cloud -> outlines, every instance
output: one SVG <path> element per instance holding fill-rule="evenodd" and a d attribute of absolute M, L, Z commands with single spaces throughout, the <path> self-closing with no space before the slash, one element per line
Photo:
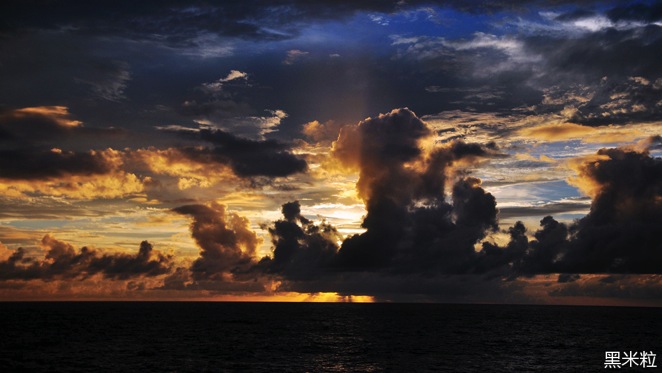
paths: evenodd
<path fill-rule="evenodd" d="M 334 1 L 307 1 L 291 0 L 279 2 L 256 0 L 240 4 L 179 1 L 167 1 L 165 5 L 159 1 L 146 1 L 138 8 L 130 1 L 113 1 L 113 18 L 108 20 L 108 14 L 97 6 L 79 6 L 76 12 L 66 11 L 74 3 L 44 4 L 37 8 L 16 0 L 8 3 L 3 17 L 3 32 L 31 28 L 57 29 L 70 25 L 77 33 L 113 33 L 136 39 L 163 39 L 170 44 L 182 44 L 202 35 L 212 35 L 262 40 L 278 40 L 298 37 L 301 27 L 313 21 L 345 18 L 360 12 L 366 12 L 374 18 L 384 19 L 389 14 L 402 11 L 407 17 L 416 19 L 413 11 L 429 18 L 434 16 L 434 9 L 420 7 L 429 5 L 429 1 L 386 2 L 364 1 L 340 2 Z M 558 1 L 525 1 L 517 3 L 496 1 L 488 3 L 481 1 L 445 1 L 442 6 L 468 13 L 497 13 L 501 11 L 525 10 L 530 3 L 542 7 L 556 7 L 560 4 L 577 4 L 577 1 Z M 178 35 L 163 34 L 163 30 L 176 30 Z"/>
<path fill-rule="evenodd" d="M 0 192 L 6 197 L 27 200 L 37 197 L 65 197 L 77 200 L 109 199 L 129 196 L 135 194 L 141 193 L 150 180 L 148 177 L 141 179 L 134 174 L 120 171 L 101 175 L 76 175 L 58 179 L 30 180 L 0 180 Z"/>
<path fill-rule="evenodd" d="M 37 194 L 52 196 L 64 196 L 77 199 L 114 198 L 141 192 L 143 188 L 143 182 L 148 179 L 141 179 L 136 175 L 122 170 L 124 153 L 111 149 L 97 151 L 81 152 L 65 151 L 55 148 L 48 150 L 30 149 L 0 150 L 0 189 L 6 197 L 23 198 Z"/>
<path fill-rule="evenodd" d="M 570 181 L 592 197 L 592 201 L 588 215 L 571 224 L 560 223 L 550 216 L 541 219 L 541 228 L 534 233 L 535 240 L 531 241 L 528 252 L 515 267 L 516 272 L 527 274 L 546 273 L 659 273 L 662 266 L 662 238 L 657 229 L 662 223 L 662 189 L 662 159 L 650 157 L 647 151 L 639 152 L 628 149 L 613 148 L 599 150 L 596 157 L 579 159 L 573 166 L 579 175 Z"/>
<path fill-rule="evenodd" d="M 251 94 L 246 90 L 252 86 L 248 81 L 248 74 L 237 70 L 231 70 L 227 76 L 216 81 L 202 84 L 200 88 L 193 92 L 194 96 L 183 103 L 179 109 L 180 114 L 192 117 L 195 122 L 202 128 L 214 130 L 216 129 L 230 132 L 235 135 L 259 140 L 263 140 L 266 135 L 277 131 L 282 121 L 289 116 L 285 111 L 280 109 L 259 111 L 255 109 L 245 99 L 246 94 Z"/>
<path fill-rule="evenodd" d="M 121 138 L 124 132 L 115 128 L 88 127 L 74 117 L 66 106 L 38 106 L 0 110 L 0 151 L 15 151 L 22 154 L 17 156 L 22 157 L 39 156 L 35 153 L 39 153 L 46 157 L 54 157 L 47 152 L 55 148 L 60 149 L 70 146 L 82 150 L 79 142 L 88 142 L 92 140 L 98 140 L 100 136 L 106 139 L 112 139 Z M 34 153 L 30 155 L 21 153 Z"/>
<path fill-rule="evenodd" d="M 662 20 L 662 4 L 658 3 L 649 4 L 641 3 L 632 3 L 634 4 L 620 5 L 609 10 L 607 13 L 611 21 L 615 22 L 622 21 L 642 21 L 648 23 L 653 23 Z"/>
<path fill-rule="evenodd" d="M 402 63 L 415 65 L 428 83 L 422 89 L 438 98 L 437 112 L 442 104 L 445 110 L 458 109 L 483 112 L 526 107 L 535 108 L 534 114 L 561 112 L 565 107 L 577 109 L 568 122 L 588 126 L 619 125 L 660 120 L 660 94 L 653 84 L 641 84 L 646 81 L 653 82 L 660 78 L 656 53 L 662 42 L 662 27 L 656 23 L 628 20 L 612 21 L 604 10 L 563 14 L 541 10 L 541 14 L 548 19 L 537 26 L 505 23 L 500 29 L 501 33 L 478 32 L 468 37 L 433 37 L 407 34 L 392 37 L 397 59 Z M 571 101 L 569 96 L 563 103 L 553 103 L 543 97 L 553 88 L 557 88 L 558 92 L 578 92 L 575 98 L 583 97 L 583 101 Z M 416 108 L 424 107 L 427 112 L 433 112 L 423 103 L 429 98 L 422 94 Z M 629 55 L 634 57 L 614 64 L 614 56 Z M 643 14 L 649 9 L 647 5 L 634 13 Z M 521 21 L 523 17 L 513 17 Z"/>
<path fill-rule="evenodd" d="M 118 167 L 121 162 L 119 158 L 119 153 L 110 149 L 105 151 L 92 151 L 84 153 L 79 153 L 54 149 L 44 151 L 24 149 L 22 150 L 0 150 L 0 178 L 8 180 L 39 180 L 64 177 L 72 175 L 79 175 L 86 176 L 107 174 Z"/>
<path fill-rule="evenodd" d="M 589 126 L 597 126 L 611 124 L 623 125 L 640 122 L 649 122 L 662 120 L 662 107 L 659 103 L 659 98 L 662 93 L 662 87 L 657 86 L 642 76 L 629 76 L 615 79 L 603 78 L 596 86 L 590 100 L 578 106 L 573 116 L 568 119 L 569 121 Z M 657 77 L 653 74 L 645 74 L 649 77 Z M 662 46 L 662 37 L 658 41 Z"/>
<path fill-rule="evenodd" d="M 225 78 L 221 78 L 214 82 L 208 83 L 203 83 L 202 87 L 212 93 L 216 93 L 221 91 L 225 83 L 241 79 L 241 80 L 245 80 L 248 78 L 248 74 L 244 72 L 237 70 L 231 70 Z"/>
<path fill-rule="evenodd" d="M 542 219 L 540 228 L 529 236 L 523 223 L 518 222 L 506 231 L 510 240 L 502 246 L 485 239 L 497 230 L 497 211 L 495 198 L 483 190 L 478 179 L 466 176 L 461 170 L 478 159 L 500 156 L 495 146 L 455 142 L 429 147 L 427 141 L 434 133 L 408 109 L 396 109 L 389 113 L 365 120 L 354 126 L 343 127 L 337 141 L 333 145 L 333 154 L 348 167 L 359 170 L 357 189 L 366 206 L 367 213 L 362 224 L 365 232 L 347 237 L 341 243 L 334 227 L 325 222 L 317 224 L 302 216 L 299 202 L 285 203 L 282 208 L 283 217 L 269 229 L 274 247 L 273 256 L 262 259 L 255 267 L 259 271 L 280 276 L 284 281 L 280 289 L 294 291 L 337 291 L 355 294 L 397 293 L 412 276 L 426 275 L 430 278 L 473 275 L 477 278 L 497 278 L 513 280 L 520 276 L 559 273 L 558 283 L 569 284 L 578 281 L 584 273 L 658 273 L 662 266 L 661 241 L 656 229 L 662 222 L 661 190 L 662 164 L 646 152 L 624 149 L 603 149 L 594 157 L 577 163 L 578 179 L 586 181 L 593 199 L 588 215 L 572 224 L 562 223 L 550 216 Z M 655 147 L 659 141 L 652 137 L 641 146 Z M 374 285 L 378 278 L 384 286 Z"/>
<path fill-rule="evenodd" d="M 26 251 L 22 248 L 18 248 L 7 260 L 0 262 L 0 280 L 38 280 L 49 281 L 67 279 L 85 279 L 96 274 L 102 274 L 106 279 L 121 280 L 142 277 L 152 277 L 170 273 L 172 257 L 155 251 L 149 242 L 143 241 L 137 254 L 114 253 L 110 254 L 103 254 L 96 250 L 86 247 L 77 250 L 69 243 L 58 240 L 50 235 L 45 235 L 41 241 L 41 246 L 47 251 L 43 260 L 26 256 Z"/>
<path fill-rule="evenodd" d="M 9 119 L 20 120 L 28 120 L 32 119 L 35 120 L 43 119 L 48 120 L 48 119 L 57 125 L 65 128 L 81 126 L 82 122 L 70 119 L 70 114 L 67 107 L 63 106 L 41 106 L 39 107 L 28 107 L 11 111 L 2 115 L 3 122 Z M 48 125 L 48 122 L 43 124 Z"/>
<path fill-rule="evenodd" d="M 206 114 L 205 119 L 195 121 L 202 127 L 213 130 L 218 129 L 230 132 L 237 136 L 245 137 L 257 140 L 264 140 L 266 135 L 277 131 L 283 119 L 288 118 L 288 114 L 282 110 L 265 110 L 271 115 L 257 116 L 229 117 L 225 117 L 225 114 L 217 115 L 217 113 Z"/>
<path fill-rule="evenodd" d="M 109 101 L 117 102 L 126 98 L 124 92 L 131 78 L 128 63 L 120 61 L 104 61 L 97 64 L 96 68 L 104 73 L 100 76 L 97 71 L 88 77 L 84 76 L 75 78 L 75 81 L 89 86 L 94 94 L 99 98 Z"/>
<path fill-rule="evenodd" d="M 172 265 L 172 256 L 162 254 L 154 250 L 152 244 L 147 241 L 141 241 L 139 251 L 136 255 L 124 254 L 106 254 L 92 260 L 90 264 L 90 270 L 102 272 L 106 278 L 123 280 L 142 275 L 145 276 L 156 276 L 169 273 Z"/>
<path fill-rule="evenodd" d="M 246 178 L 259 176 L 272 177 L 283 177 L 302 172 L 307 169 L 306 161 L 289 152 L 287 146 L 274 140 L 254 140 L 238 137 L 230 133 L 220 130 L 202 129 L 196 132 L 182 131 L 177 132 L 183 137 L 197 139 L 212 144 L 214 148 L 204 147 L 184 147 L 177 150 L 191 161 L 202 164 L 219 164 L 228 165 L 237 176 Z"/>
<path fill-rule="evenodd" d="M 323 271 L 332 270 L 339 243 L 342 237 L 334 227 L 324 221 L 317 225 L 301 215 L 300 206 L 298 201 L 286 203 L 282 207 L 282 212 L 284 219 L 276 221 L 269 231 L 274 246 L 273 257 L 264 257 L 256 267 L 268 273 L 278 273 L 291 280 L 315 279 L 320 277 Z"/>
<path fill-rule="evenodd" d="M 222 280 L 233 272 L 244 272 L 253 262 L 257 247 L 260 241 L 255 233 L 250 229 L 248 220 L 235 213 L 228 213 L 223 205 L 213 203 L 209 205 L 187 205 L 176 208 L 172 210 L 179 214 L 191 216 L 193 220 L 190 226 L 192 236 L 200 249 L 200 256 L 192 264 L 190 268 L 193 280 Z"/>
<path fill-rule="evenodd" d="M 597 155 L 605 158 L 578 166 L 579 176 L 575 180 L 580 187 L 592 183 L 591 189 L 585 189 L 592 195 L 593 199 L 589 214 L 578 222 L 575 248 L 566 255 L 567 265 L 576 271 L 597 272 L 602 271 L 628 273 L 658 273 L 662 267 L 662 238 L 656 228 L 662 224 L 662 159 L 652 157 L 646 152 L 639 152 L 620 149 L 601 149 Z"/>
<path fill-rule="evenodd" d="M 285 60 L 283 60 L 283 64 L 287 65 L 291 65 L 306 57 L 309 53 L 309 52 L 296 49 L 294 49 L 287 51 L 287 52 Z"/>
<path fill-rule="evenodd" d="M 344 125 L 338 122 L 331 120 L 321 123 L 316 120 L 304 124 L 302 133 L 309 138 L 316 142 L 320 142 L 329 143 L 337 139 L 340 130 Z"/>
<path fill-rule="evenodd" d="M 55 137 L 64 137 L 74 132 L 76 128 L 82 127 L 82 122 L 77 120 L 72 119 L 67 107 L 61 106 L 42 106 L 38 107 L 29 107 L 11 110 L 7 110 L 0 112 L 0 144 L 4 147 L 15 147 L 21 145 L 47 141 Z"/>
<path fill-rule="evenodd" d="M 329 281 L 338 282 L 345 272 L 367 272 L 398 276 L 408 273 L 427 273 L 432 275 L 470 273 L 476 256 L 474 245 L 490 231 L 496 229 L 496 203 L 494 197 L 480 188 L 480 180 L 472 177 L 462 177 L 462 168 L 480 159 L 500 156 L 494 144 L 482 145 L 456 141 L 442 146 L 428 146 L 434 133 L 409 109 L 396 109 L 387 114 L 365 120 L 354 126 L 343 127 L 337 140 L 333 145 L 333 153 L 345 166 L 358 169 L 359 177 L 356 187 L 365 204 L 367 212 L 362 224 L 366 231 L 346 238 L 338 249 L 339 236 L 335 228 L 324 222 L 316 225 L 301 215 L 299 202 L 283 204 L 284 219 L 276 222 L 270 231 L 274 245 L 273 259 L 263 259 L 259 264 L 268 271 L 279 274 L 290 280 L 318 280 L 316 273 Z M 449 203 L 445 192 L 447 185 L 451 185 Z"/>
<path fill-rule="evenodd" d="M 187 157 L 186 153 L 177 148 L 158 149 L 151 146 L 150 148 L 138 149 L 128 152 L 125 159 L 137 172 L 146 172 L 158 175 L 163 175 L 172 176 L 178 178 L 177 183 L 179 189 L 182 190 L 194 187 L 209 187 L 222 182 L 233 183 L 237 182 L 238 178 L 227 164 L 223 163 L 208 163 L 198 162 Z"/>
<path fill-rule="evenodd" d="M 0 190 L 5 196 L 23 199 L 30 195 L 64 196 L 78 199 L 113 198 L 141 192 L 143 188 L 143 181 L 137 175 L 123 171 L 125 153 L 114 149 L 81 151 L 60 149 L 59 144 L 75 146 L 76 142 L 101 135 L 112 136 L 117 131 L 83 127 L 82 122 L 72 119 L 66 106 L 43 106 L 9 110 L 0 114 Z"/>
<path fill-rule="evenodd" d="M 552 124 L 546 124 L 538 126 L 525 128 L 521 129 L 517 134 L 527 137 L 531 137 L 548 141 L 561 141 L 571 139 L 581 138 L 587 135 L 595 134 L 596 131 L 589 127 L 584 126 L 572 123 L 557 123 Z"/>
<path fill-rule="evenodd" d="M 3 262 L 10 258 L 13 253 L 13 251 L 8 249 L 5 245 L 0 242 L 0 262 Z"/>

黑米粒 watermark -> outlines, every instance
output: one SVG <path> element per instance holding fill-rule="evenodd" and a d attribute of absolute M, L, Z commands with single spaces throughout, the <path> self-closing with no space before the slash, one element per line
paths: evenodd
<path fill-rule="evenodd" d="M 651 351 L 622 351 L 605 351 L 605 357 L 604 368 L 619 368 L 626 367 L 631 368 L 635 367 L 648 368 L 658 368 L 655 364 L 656 354 Z"/>

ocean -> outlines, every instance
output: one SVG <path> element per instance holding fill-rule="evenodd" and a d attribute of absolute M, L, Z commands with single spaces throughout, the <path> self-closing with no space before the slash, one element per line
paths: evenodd
<path fill-rule="evenodd" d="M 621 366 L 620 371 L 660 371 L 662 364 L 662 308 L 495 305 L 299 303 L 152 302 L 0 302 L 0 372 L 346 372 L 516 372 L 539 371 L 570 372 L 605 371 L 605 355 L 607 351 L 651 353 L 661 356 L 652 363 L 659 368 Z"/>

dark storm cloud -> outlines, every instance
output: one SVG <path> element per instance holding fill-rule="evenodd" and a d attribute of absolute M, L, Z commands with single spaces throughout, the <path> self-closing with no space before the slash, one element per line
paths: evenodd
<path fill-rule="evenodd" d="M 142 275 L 147 276 L 154 276 L 169 273 L 171 269 L 171 261 L 173 257 L 156 252 L 153 248 L 152 244 L 147 241 L 141 241 L 139 251 L 136 255 L 122 254 L 103 255 L 92 259 L 89 266 L 89 273 L 99 272 L 103 273 L 106 278 L 123 280 Z"/>
<path fill-rule="evenodd" d="M 60 178 L 73 175 L 81 175 L 86 176 L 106 174 L 112 171 L 116 165 L 102 152 L 91 151 L 86 153 L 55 150 L 41 150 L 22 149 L 18 150 L 0 150 L 0 178 L 15 180 L 40 180 L 52 178 Z"/>
<path fill-rule="evenodd" d="M 254 140 L 238 137 L 230 133 L 220 130 L 203 129 L 198 132 L 180 132 L 181 136 L 188 138 L 195 138 L 213 144 L 213 148 L 185 147 L 180 149 L 183 155 L 195 162 L 202 163 L 218 163 L 230 166 L 237 176 L 244 177 L 264 176 L 269 177 L 282 177 L 305 171 L 308 167 L 305 160 L 294 155 L 288 151 L 288 146 L 275 140 Z"/>
<path fill-rule="evenodd" d="M 97 139 L 101 136 L 105 138 L 119 138 L 125 135 L 123 131 L 112 128 L 103 128 L 87 127 L 70 114 L 67 107 L 59 106 L 42 106 L 17 109 L 10 109 L 0 110 L 0 150 L 12 150 L 19 153 L 24 152 L 38 156 L 39 151 L 34 151 L 69 145 L 76 146 L 76 143 Z M 29 157 L 29 155 L 16 154 L 20 157 Z"/>
<path fill-rule="evenodd" d="M 506 302 L 525 303 L 534 301 L 521 290 L 525 287 L 521 283 L 497 281 L 474 275 L 436 275 L 411 273 L 395 275 L 371 272 L 344 272 L 331 275 L 323 274 L 314 280 L 306 281 L 284 281 L 279 288 L 284 291 L 292 291 L 306 293 L 329 292 L 336 292 L 340 295 L 369 295 L 379 302 L 440 302 L 463 303 L 486 302 L 502 303 Z"/>
<path fill-rule="evenodd" d="M 337 243 L 343 238 L 336 229 L 326 222 L 316 225 L 301 215 L 299 201 L 285 203 L 282 207 L 284 219 L 276 221 L 269 230 L 274 248 L 272 258 L 266 257 L 259 262 L 256 268 L 271 273 L 279 273 L 292 280 L 310 280 L 320 277 L 324 272 L 332 269 L 338 248 Z"/>
<path fill-rule="evenodd" d="M 541 220 L 541 228 L 535 233 L 528 252 L 515 266 L 516 271 L 523 274 L 555 273 L 659 273 L 662 269 L 662 236 L 659 231 L 662 221 L 662 159 L 651 157 L 648 153 L 622 149 L 601 149 L 598 154 L 602 159 L 586 161 L 578 166 L 580 184 L 594 193 L 590 211 L 587 216 L 570 225 L 556 221 L 553 217 L 549 216 Z"/>
<path fill-rule="evenodd" d="M 657 49 L 662 48 L 662 27 L 652 24 L 625 28 L 608 28 L 584 34 L 578 37 L 565 37 L 546 35 L 531 36 L 524 39 L 526 53 L 541 57 L 545 63 L 538 76 L 529 78 L 529 83 L 535 86 L 560 92 L 575 93 L 588 98 L 587 102 L 572 104 L 577 107 L 577 112 L 568 120 L 583 125 L 596 126 L 610 124 L 625 124 L 662 119 L 662 110 L 658 103 L 662 88 Z M 562 101 L 555 105 L 543 104 L 537 109 L 557 112 L 570 102 Z"/>
<path fill-rule="evenodd" d="M 193 220 L 190 226 L 192 236 L 200 249 L 200 257 L 193 262 L 190 268 L 193 278 L 197 280 L 223 280 L 223 276 L 235 272 L 245 271 L 248 266 L 252 264 L 256 249 L 259 241 L 255 233 L 250 229 L 248 220 L 234 213 L 227 213 L 223 205 L 213 204 L 209 206 L 203 205 L 187 205 L 176 208 L 172 210 L 179 214 L 191 216 Z"/>
<path fill-rule="evenodd" d="M 646 151 L 642 153 L 620 149 L 601 149 L 597 154 L 607 158 L 596 162 L 588 162 L 580 168 L 580 177 L 597 187 L 597 193 L 594 197 L 589 214 L 578 222 L 572 248 L 563 259 L 563 265 L 576 272 L 653 273 L 659 273 L 662 269 L 662 236 L 659 231 L 662 221 L 662 158 L 652 158 Z"/>
<path fill-rule="evenodd" d="M 358 167 L 360 176 L 357 187 L 366 205 L 367 212 L 362 225 L 367 232 L 347 237 L 338 248 L 338 232 L 325 222 L 316 225 L 303 216 L 298 202 L 283 204 L 283 217 L 269 229 L 274 247 L 273 255 L 262 259 L 251 270 L 280 276 L 286 280 L 281 289 L 307 292 L 330 291 L 351 294 L 408 293 L 406 282 L 423 275 L 442 288 L 446 282 L 471 274 L 488 282 L 495 278 L 512 279 L 540 274 L 559 273 L 558 283 L 571 284 L 581 279 L 579 273 L 658 273 L 662 267 L 662 237 L 657 230 L 662 224 L 662 162 L 647 153 L 624 149 L 603 149 L 598 152 L 598 158 L 579 162 L 579 180 L 596 190 L 588 215 L 572 224 L 561 223 L 550 216 L 543 219 L 530 240 L 526 228 L 520 221 L 507 230 L 511 240 L 503 247 L 485 240 L 478 251 L 477 244 L 489 233 L 497 230 L 497 211 L 494 197 L 482 189 L 479 180 L 471 177 L 455 177 L 448 200 L 444 188 L 453 169 L 475 157 L 500 156 L 494 146 L 482 146 L 478 144 L 451 143 L 425 154 L 420 144 L 430 133 L 425 125 L 408 109 L 399 109 L 378 117 L 367 119 L 355 127 L 345 127 L 334 147 L 335 155 L 348 166 Z M 658 140 L 654 137 L 645 143 L 650 147 L 656 146 Z M 428 290 L 419 288 L 416 294 L 428 294 Z"/>
<path fill-rule="evenodd" d="M 353 129 L 343 129 L 333 152 L 344 163 L 357 165 L 360 175 L 357 188 L 366 205 L 367 213 L 362 225 L 367 230 L 364 234 L 352 236 L 343 242 L 338 254 L 339 266 L 349 268 L 389 268 L 395 271 L 463 271 L 467 261 L 474 254 L 473 245 L 485 235 L 487 230 L 494 229 L 496 222 L 495 198 L 481 188 L 479 179 L 469 178 L 457 180 L 452 189 L 452 205 L 447 202 L 444 188 L 451 169 L 462 162 L 468 162 L 472 159 L 498 155 L 492 146 L 455 142 L 446 147 L 439 148 L 426 155 L 422 153 L 420 141 L 431 135 L 429 128 L 408 109 L 400 109 L 378 117 L 365 120 Z M 418 168 L 407 166 L 419 162 Z"/>
<path fill-rule="evenodd" d="M 38 279 L 46 281 L 61 279 L 85 278 L 100 273 L 106 278 L 124 280 L 137 277 L 162 275 L 170 272 L 172 257 L 153 250 L 152 245 L 146 241 L 142 242 L 138 253 L 134 255 L 121 253 L 101 254 L 96 250 L 86 247 L 77 250 L 70 244 L 56 239 L 49 235 L 45 235 L 41 241 L 42 246 L 48 250 L 43 261 L 26 256 L 25 250 L 21 248 L 17 249 L 6 261 L 0 262 L 0 280 L 31 280 Z"/>
<path fill-rule="evenodd" d="M 656 2 L 652 4 L 636 3 L 626 5 L 618 6 L 608 11 L 607 14 L 610 19 L 615 22 L 620 21 L 641 21 L 651 23 L 658 21 L 662 19 L 662 3 Z"/>
<path fill-rule="evenodd" d="M 269 228 L 274 246 L 272 257 L 265 257 L 254 266 L 251 272 L 278 276 L 283 280 L 278 290 L 310 293 L 325 292 L 335 292 L 342 295 L 371 295 L 382 301 L 470 301 L 489 298 L 514 297 L 520 285 L 493 280 L 495 276 L 475 276 L 482 273 L 493 272 L 495 268 L 502 268 L 521 256 L 527 245 L 524 226 L 520 224 L 510 230 L 513 241 L 506 249 L 494 247 L 494 252 L 476 254 L 468 258 L 462 271 L 447 264 L 444 268 L 438 262 L 427 266 L 412 267 L 411 258 L 402 262 L 394 260 L 388 268 L 378 268 L 371 265 L 347 267 L 337 252 L 338 233 L 334 227 L 325 222 L 316 225 L 301 215 L 299 202 L 284 203 L 282 210 L 284 217 Z M 439 256 L 427 255 L 426 260 L 441 260 Z M 421 256 L 422 252 L 412 251 L 410 256 Z M 518 301 L 525 301 L 520 295 L 516 295 Z M 507 273 L 503 270 L 495 275 Z M 415 249 L 408 245 L 407 250 Z"/>
<path fill-rule="evenodd" d="M 503 248 L 489 242 L 483 242 L 481 252 L 477 254 L 476 262 L 474 268 L 474 272 L 479 273 L 485 273 L 495 271 L 500 272 L 500 274 L 506 276 L 510 271 L 512 264 L 517 262 L 526 254 L 529 243 L 528 237 L 526 235 L 526 228 L 522 222 L 518 222 L 508 229 L 510 240 L 508 244 Z"/>
<path fill-rule="evenodd" d="M 346 272 L 367 272 L 401 276 L 408 273 L 448 274 L 472 272 L 476 256 L 474 245 L 489 232 L 496 229 L 496 203 L 494 197 L 480 188 L 480 180 L 470 177 L 458 178 L 453 184 L 450 193 L 452 203 L 447 202 L 445 187 L 453 169 L 476 160 L 500 155 L 493 144 L 484 145 L 454 142 L 429 152 L 424 151 L 422 141 L 432 136 L 432 131 L 409 109 L 396 109 L 389 113 L 365 120 L 353 127 L 344 127 L 334 147 L 334 155 L 347 166 L 358 168 L 360 175 L 357 188 L 366 205 L 367 212 L 362 225 L 367 232 L 348 237 L 338 249 L 339 236 L 335 228 L 323 222 L 317 226 L 301 215 L 299 202 L 294 202 L 283 205 L 284 219 L 276 222 L 270 230 L 274 247 L 273 257 L 263 259 L 256 267 L 271 273 L 276 273 L 292 281 L 319 280 L 319 276 L 342 278 Z"/>

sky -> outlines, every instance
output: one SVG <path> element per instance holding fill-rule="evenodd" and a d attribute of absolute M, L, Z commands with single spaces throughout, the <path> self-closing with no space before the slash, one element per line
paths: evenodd
<path fill-rule="evenodd" d="M 192 1 L 8 1 L 0 6 L 0 300 L 183 300 L 516 303 L 662 306 L 662 62 L 662 4 L 654 1 L 527 0 L 517 1 Z"/>

